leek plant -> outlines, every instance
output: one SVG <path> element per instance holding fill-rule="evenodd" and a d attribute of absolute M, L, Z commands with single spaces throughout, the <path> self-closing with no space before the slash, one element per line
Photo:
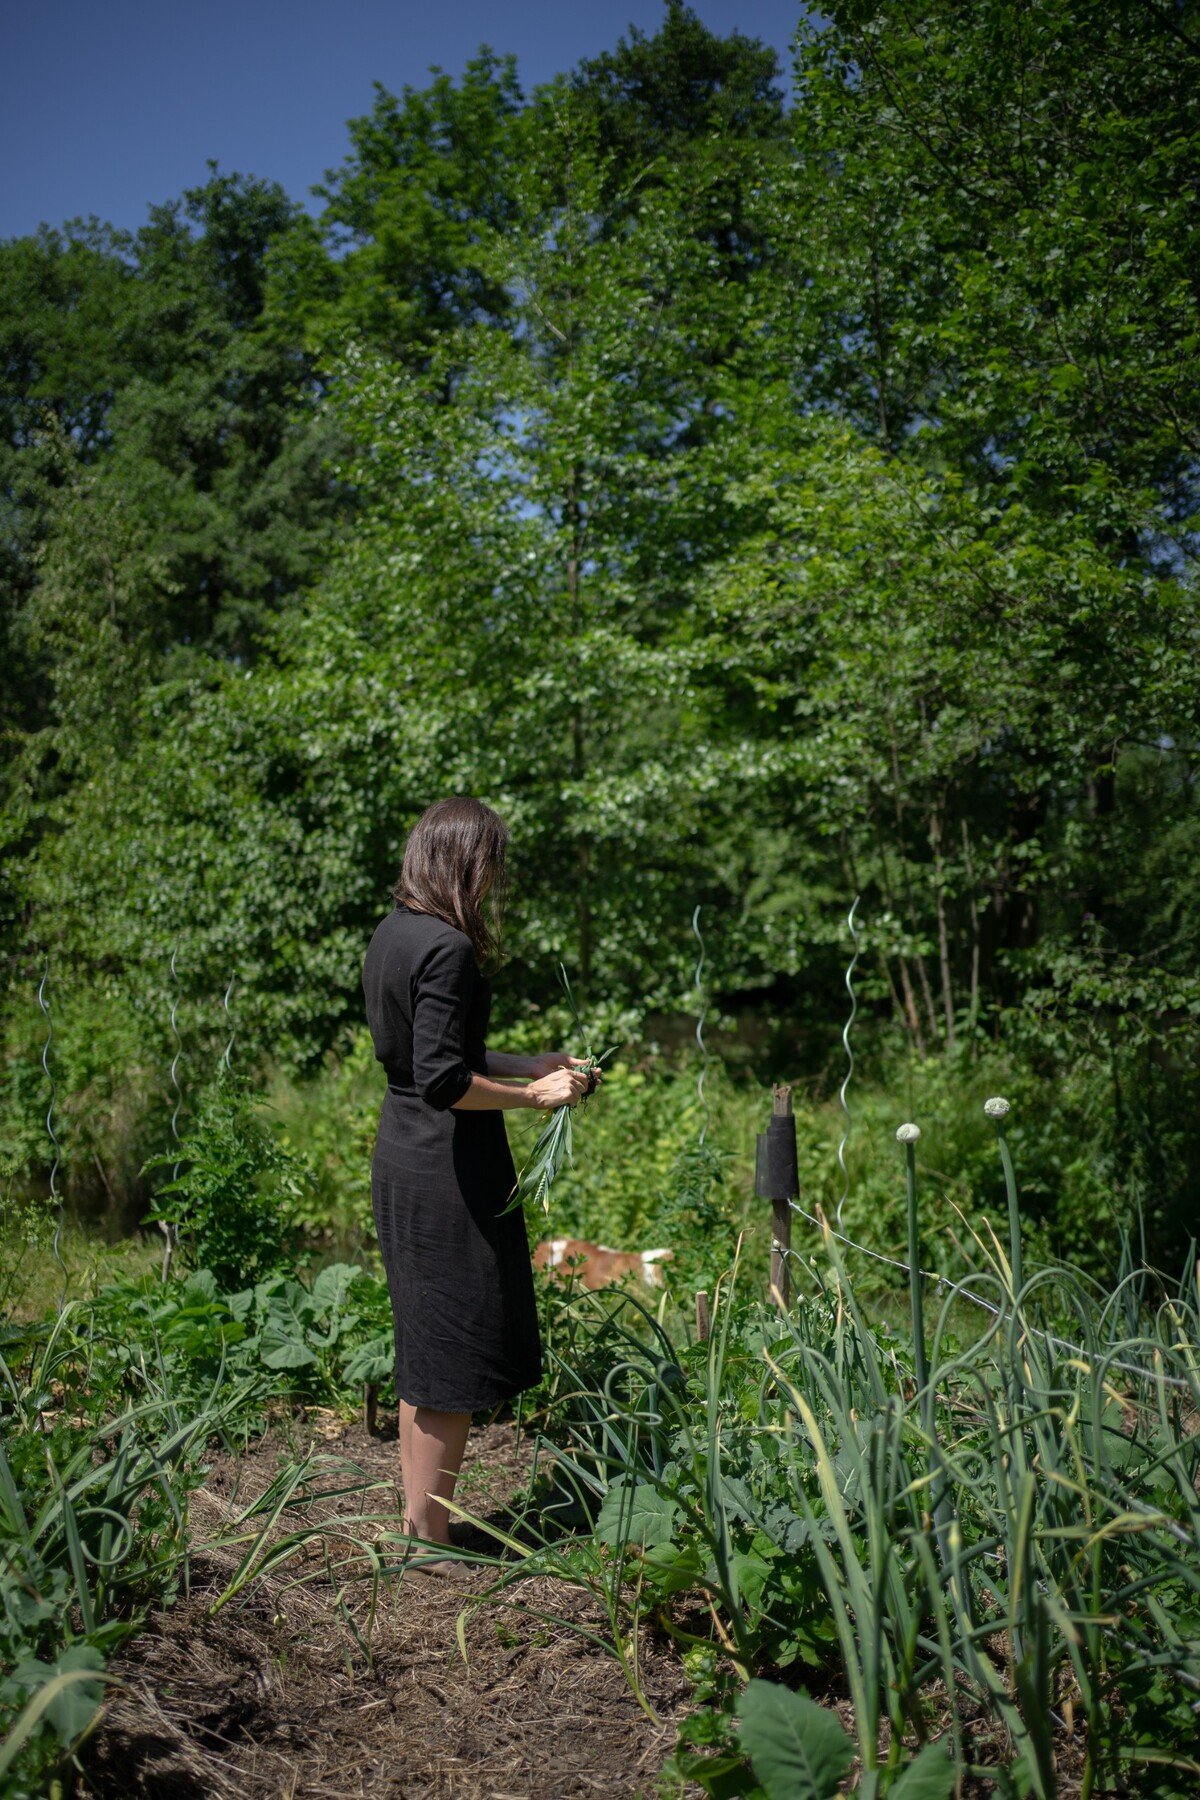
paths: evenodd
<path fill-rule="evenodd" d="M 818 1707 L 786 1705 L 775 1719 L 761 1683 L 841 1685 L 852 1703 L 856 1792 L 870 1800 L 948 1794 L 974 1774 L 1009 1794 L 1055 1795 L 1063 1745 L 1081 1758 L 1086 1797 L 1161 1764 L 1187 1785 L 1200 1775 L 1193 1748 L 1200 1709 L 1200 1319 L 1194 1258 L 1178 1284 L 1126 1266 L 1106 1296 L 1066 1268 L 1025 1269 L 1014 1163 L 994 1101 L 1009 1218 L 1007 1250 L 982 1230 L 927 1325 L 920 1279 L 910 1279 L 910 1334 L 871 1324 L 845 1248 L 826 1226 L 808 1258 L 796 1255 L 797 1301 L 784 1316 L 742 1297 L 739 1265 L 719 1285 L 713 1337 L 701 1344 L 629 1295 L 571 1297 L 572 1329 L 556 1360 L 539 1457 L 558 1491 L 518 1537 L 540 1524 L 543 1539 L 492 1590 L 507 1602 L 520 1573 L 548 1569 L 601 1593 L 630 1678 L 639 1616 L 689 1645 L 712 1644 L 755 1697 L 721 1751 L 681 1750 L 673 1773 L 712 1792 L 731 1792 L 730 1754 L 748 1757 L 769 1800 L 781 1792 L 770 1731 L 813 1736 L 805 1793 L 822 1767 L 833 1794 L 846 1761 L 830 1748 L 841 1724 Z M 903 1132 L 911 1265 L 921 1262 L 915 1127 Z M 980 1322 L 963 1332 L 964 1293 Z M 997 1732 L 1007 1747 L 1001 1769 L 993 1763 Z M 587 1541 L 562 1528 L 591 1520 Z"/>

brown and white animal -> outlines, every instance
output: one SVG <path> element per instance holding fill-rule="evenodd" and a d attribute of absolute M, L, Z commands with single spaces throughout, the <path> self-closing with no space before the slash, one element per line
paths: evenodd
<path fill-rule="evenodd" d="M 586 1289 L 595 1290 L 611 1285 L 627 1275 L 633 1275 L 649 1286 L 662 1286 L 662 1263 L 672 1258 L 671 1249 L 654 1249 L 638 1252 L 624 1252 L 583 1240 L 555 1238 L 540 1241 L 533 1254 L 534 1267 L 557 1273 L 559 1280 L 572 1275 Z"/>

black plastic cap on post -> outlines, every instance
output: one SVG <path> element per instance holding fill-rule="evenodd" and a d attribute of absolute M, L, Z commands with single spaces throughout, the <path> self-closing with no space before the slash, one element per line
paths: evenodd
<path fill-rule="evenodd" d="M 797 1145 L 790 1085 L 774 1086 L 772 1116 L 767 1130 L 757 1135 L 755 1194 L 772 1202 L 772 1223 L 770 1293 L 777 1307 L 786 1308 L 790 1297 L 790 1275 L 788 1263 L 791 1241 L 791 1202 L 799 1195 Z"/>
<path fill-rule="evenodd" d="M 773 1116 L 767 1130 L 757 1134 L 755 1192 L 763 1199 L 786 1201 L 798 1197 L 798 1168 L 796 1135 L 794 1115 Z"/>

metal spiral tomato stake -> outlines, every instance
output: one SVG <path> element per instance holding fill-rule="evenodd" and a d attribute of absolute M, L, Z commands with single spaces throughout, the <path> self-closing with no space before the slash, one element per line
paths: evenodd
<path fill-rule="evenodd" d="M 61 1253 L 61 1241 L 64 1223 L 64 1201 L 58 1190 L 58 1173 L 61 1159 L 60 1146 L 54 1124 L 56 1085 L 50 1063 L 50 1053 L 53 1042 L 53 1024 L 50 1003 L 48 998 L 49 958 L 47 954 L 38 988 L 38 1001 L 46 1022 L 47 1035 L 44 1042 L 41 1061 L 49 1088 L 49 1099 L 46 1117 L 46 1129 L 52 1145 L 53 1155 L 49 1181 L 51 1204 L 57 1207 L 57 1216 L 53 1242 L 53 1254 L 63 1274 L 63 1285 L 56 1311 L 61 1313 L 65 1304 L 69 1280 L 67 1268 Z"/>
<path fill-rule="evenodd" d="M 701 979 L 705 961 L 704 941 L 699 928 L 701 905 L 697 904 L 692 915 L 692 930 L 699 947 L 699 955 L 694 974 L 697 1006 L 697 1020 L 695 1030 L 695 1038 L 700 1055 L 700 1067 L 697 1079 L 697 1098 L 701 1109 L 702 1121 L 697 1142 L 698 1149 L 703 1148 L 707 1134 L 711 1110 L 704 1091 L 705 1078 L 707 1073 L 709 1058 L 703 1030 L 706 1007 L 706 1000 Z"/>
<path fill-rule="evenodd" d="M 229 1034 L 222 1053 L 221 1062 L 227 1074 L 232 1074 L 231 1056 L 236 1034 L 231 1017 L 230 1002 L 236 981 L 236 974 L 231 977 L 225 992 L 222 1003 L 226 1026 Z"/>
<path fill-rule="evenodd" d="M 854 1071 L 854 1058 L 849 1036 L 857 1014 L 857 1002 L 853 984 L 853 978 L 859 955 L 859 935 L 855 926 L 855 916 L 861 896 L 856 896 L 847 915 L 847 925 L 852 939 L 853 951 L 845 976 L 845 986 L 850 999 L 850 1011 L 843 1029 L 842 1038 L 847 1060 L 847 1069 L 839 1091 L 839 1102 L 846 1120 L 838 1146 L 837 1157 L 843 1179 L 843 1189 L 836 1208 L 836 1224 L 841 1230 L 843 1209 L 849 1194 L 851 1184 L 844 1155 L 852 1124 L 852 1117 L 846 1096 Z"/>
<path fill-rule="evenodd" d="M 181 987 L 177 967 L 178 942 L 172 949 L 169 967 L 174 989 L 169 1019 L 171 1030 L 175 1040 L 175 1049 L 168 1074 L 175 1093 L 175 1097 L 171 1120 L 171 1132 L 177 1149 L 181 1143 L 178 1123 L 182 1105 L 182 1089 L 177 1074 L 182 1055 L 182 1038 L 177 1021 Z M 178 1241 L 177 1226 L 169 1220 L 159 1220 L 165 1239 L 164 1252 L 160 1280 L 165 1284 L 168 1278 L 172 1256 Z M 172 1182 L 177 1181 L 181 1164 L 177 1159 L 172 1171 Z"/>

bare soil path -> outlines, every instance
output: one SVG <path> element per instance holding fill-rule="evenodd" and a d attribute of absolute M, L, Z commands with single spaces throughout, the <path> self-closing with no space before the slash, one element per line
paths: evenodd
<path fill-rule="evenodd" d="M 645 1691 L 660 1721 L 640 1710 L 616 1661 L 571 1625 L 604 1630 L 603 1614 L 587 1594 L 544 1576 L 521 1582 L 511 1597 L 557 1622 L 493 1604 L 467 1610 L 465 1662 L 455 1634 L 460 1613 L 490 1579 L 478 1571 L 461 1584 L 405 1572 L 381 1590 L 365 1656 L 343 1613 L 368 1637 L 370 1581 L 361 1579 L 346 1589 L 340 1608 L 319 1547 L 312 1545 L 259 1580 L 213 1617 L 210 1610 L 239 1562 L 235 1552 L 202 1553 L 194 1564 L 191 1590 L 126 1647 L 113 1666 L 122 1681 L 84 1755 L 89 1778 L 76 1791 L 110 1800 L 200 1800 L 200 1796 L 350 1800 L 356 1796 L 455 1796 L 457 1800 L 539 1800 L 562 1796 L 651 1796 L 690 1690 L 671 1648 L 648 1643 L 643 1650 Z M 281 1466 L 311 1445 L 330 1459 L 319 1467 L 321 1488 L 338 1486 L 348 1462 L 369 1479 L 394 1484 L 399 1472 L 395 1440 L 315 1414 L 272 1430 L 241 1459 L 214 1455 L 205 1485 L 192 1498 L 194 1530 L 201 1541 L 269 1485 Z M 528 1478 L 529 1453 L 511 1424 L 493 1424 L 471 1434 L 461 1502 L 482 1517 L 498 1513 Z M 393 1497 L 384 1489 L 287 1510 L 272 1531 L 274 1539 L 333 1514 L 384 1510 Z"/>

